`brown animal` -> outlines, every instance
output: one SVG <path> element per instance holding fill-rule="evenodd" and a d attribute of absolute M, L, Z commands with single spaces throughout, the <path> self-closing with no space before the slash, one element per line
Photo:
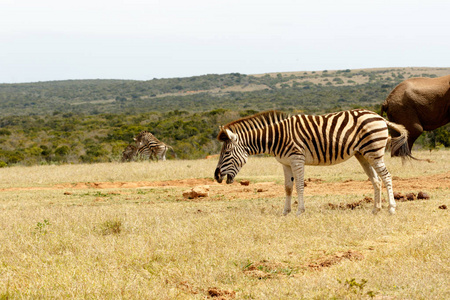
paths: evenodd
<path fill-rule="evenodd" d="M 430 131 L 438 128 L 450 122 L 450 75 L 436 78 L 410 78 L 398 84 L 388 96 L 382 105 L 381 110 L 381 115 L 385 112 L 391 122 L 401 124 L 409 131 L 408 142 L 409 149 L 411 150 L 414 142 L 421 135 L 423 131 Z M 398 133 L 392 132 L 392 136 L 398 136 Z M 395 157 L 399 153 L 393 153 Z"/>

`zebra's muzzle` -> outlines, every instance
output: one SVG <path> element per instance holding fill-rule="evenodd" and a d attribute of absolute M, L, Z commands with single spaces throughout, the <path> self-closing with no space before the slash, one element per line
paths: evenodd
<path fill-rule="evenodd" d="M 218 167 L 215 171 L 214 177 L 215 179 L 218 183 L 222 183 L 223 179 L 225 176 L 221 174 L 220 170 Z M 233 183 L 234 181 L 234 177 L 232 175 L 228 174 L 227 173 L 227 178 L 226 183 L 229 184 Z"/>
<path fill-rule="evenodd" d="M 222 183 L 223 179 L 224 176 L 222 176 L 219 168 L 216 168 L 214 175 L 215 180 L 219 183 Z"/>

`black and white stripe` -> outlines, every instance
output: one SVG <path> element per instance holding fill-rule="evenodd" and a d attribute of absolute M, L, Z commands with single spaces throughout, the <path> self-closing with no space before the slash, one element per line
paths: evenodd
<path fill-rule="evenodd" d="M 123 162 L 130 161 L 134 158 L 137 152 L 137 148 L 133 145 L 128 145 L 124 150 L 122 153 L 122 157 L 121 161 Z"/>
<path fill-rule="evenodd" d="M 150 159 L 156 158 L 157 160 L 159 159 L 166 160 L 166 153 L 169 148 L 173 151 L 172 147 L 167 145 L 156 138 L 154 135 L 147 131 L 141 131 L 134 139 L 136 142 L 137 154 L 141 155 Z"/>
<path fill-rule="evenodd" d="M 249 155 L 265 153 L 272 154 L 284 167 L 286 193 L 286 199 L 284 214 L 290 213 L 291 207 L 291 198 L 294 180 L 295 179 L 299 200 L 298 215 L 304 211 L 303 193 L 304 187 L 304 165 L 331 165 L 341 163 L 354 155 L 358 160 L 369 177 L 374 187 L 375 195 L 375 201 L 374 214 L 381 209 L 381 184 L 384 183 L 387 189 L 390 206 L 390 212 L 394 214 L 396 205 L 393 196 L 391 177 L 384 164 L 385 149 L 389 139 L 388 132 L 388 126 L 401 134 L 397 138 L 392 138 L 391 143 L 392 151 L 399 151 L 404 156 L 411 156 L 407 144 L 407 131 L 403 126 L 390 122 L 373 112 L 366 110 L 358 109 L 317 116 L 309 115 L 299 115 L 289 116 L 283 113 L 271 111 L 240 119 L 220 128 L 218 139 L 224 143 L 215 173 L 215 178 L 219 183 L 227 174 L 227 183 L 231 183 L 241 168 L 246 162 Z"/>

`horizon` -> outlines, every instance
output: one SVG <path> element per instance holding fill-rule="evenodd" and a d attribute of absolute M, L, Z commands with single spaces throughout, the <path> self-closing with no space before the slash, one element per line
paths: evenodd
<path fill-rule="evenodd" d="M 291 73 L 293 74 L 298 73 L 302 73 L 306 72 L 311 73 L 328 71 L 329 72 L 334 72 L 346 70 L 357 71 L 361 71 L 368 70 L 366 71 L 397 69 L 449 69 L 449 76 L 450 74 L 450 67 L 437 67 L 415 66 L 409 66 L 405 67 L 385 67 L 363 68 L 359 68 L 351 69 L 347 68 L 341 69 L 334 69 L 312 70 L 288 71 L 278 71 L 262 73 L 253 74 L 249 74 L 237 72 L 221 73 L 210 73 L 197 75 L 177 77 L 158 78 L 146 79 L 142 79 L 106 78 L 81 78 L 50 80 L 39 81 L 21 82 L 0 82 L 0 85 L 28 84 L 54 82 L 77 81 L 92 81 L 96 80 L 103 81 L 143 81 L 141 82 L 156 80 L 167 80 L 181 78 L 200 77 L 210 75 L 223 75 L 237 73 L 242 75 L 251 76 L 262 76 L 268 74 L 279 74 Z"/>

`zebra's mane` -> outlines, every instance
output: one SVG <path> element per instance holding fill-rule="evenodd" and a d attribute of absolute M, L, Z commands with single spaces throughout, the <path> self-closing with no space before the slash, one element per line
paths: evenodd
<path fill-rule="evenodd" d="M 229 123 L 221 128 L 217 138 L 221 141 L 224 141 L 228 139 L 228 137 L 225 131 L 227 129 L 235 133 L 240 133 L 262 128 L 269 125 L 277 123 L 290 117 L 288 114 L 276 110 L 268 111 L 245 117 Z"/>
<path fill-rule="evenodd" d="M 157 140 L 159 141 L 153 134 L 145 130 L 143 131 L 141 131 L 135 138 L 138 140 L 140 140 L 144 138 L 147 140 L 150 138 L 151 139 Z"/>

